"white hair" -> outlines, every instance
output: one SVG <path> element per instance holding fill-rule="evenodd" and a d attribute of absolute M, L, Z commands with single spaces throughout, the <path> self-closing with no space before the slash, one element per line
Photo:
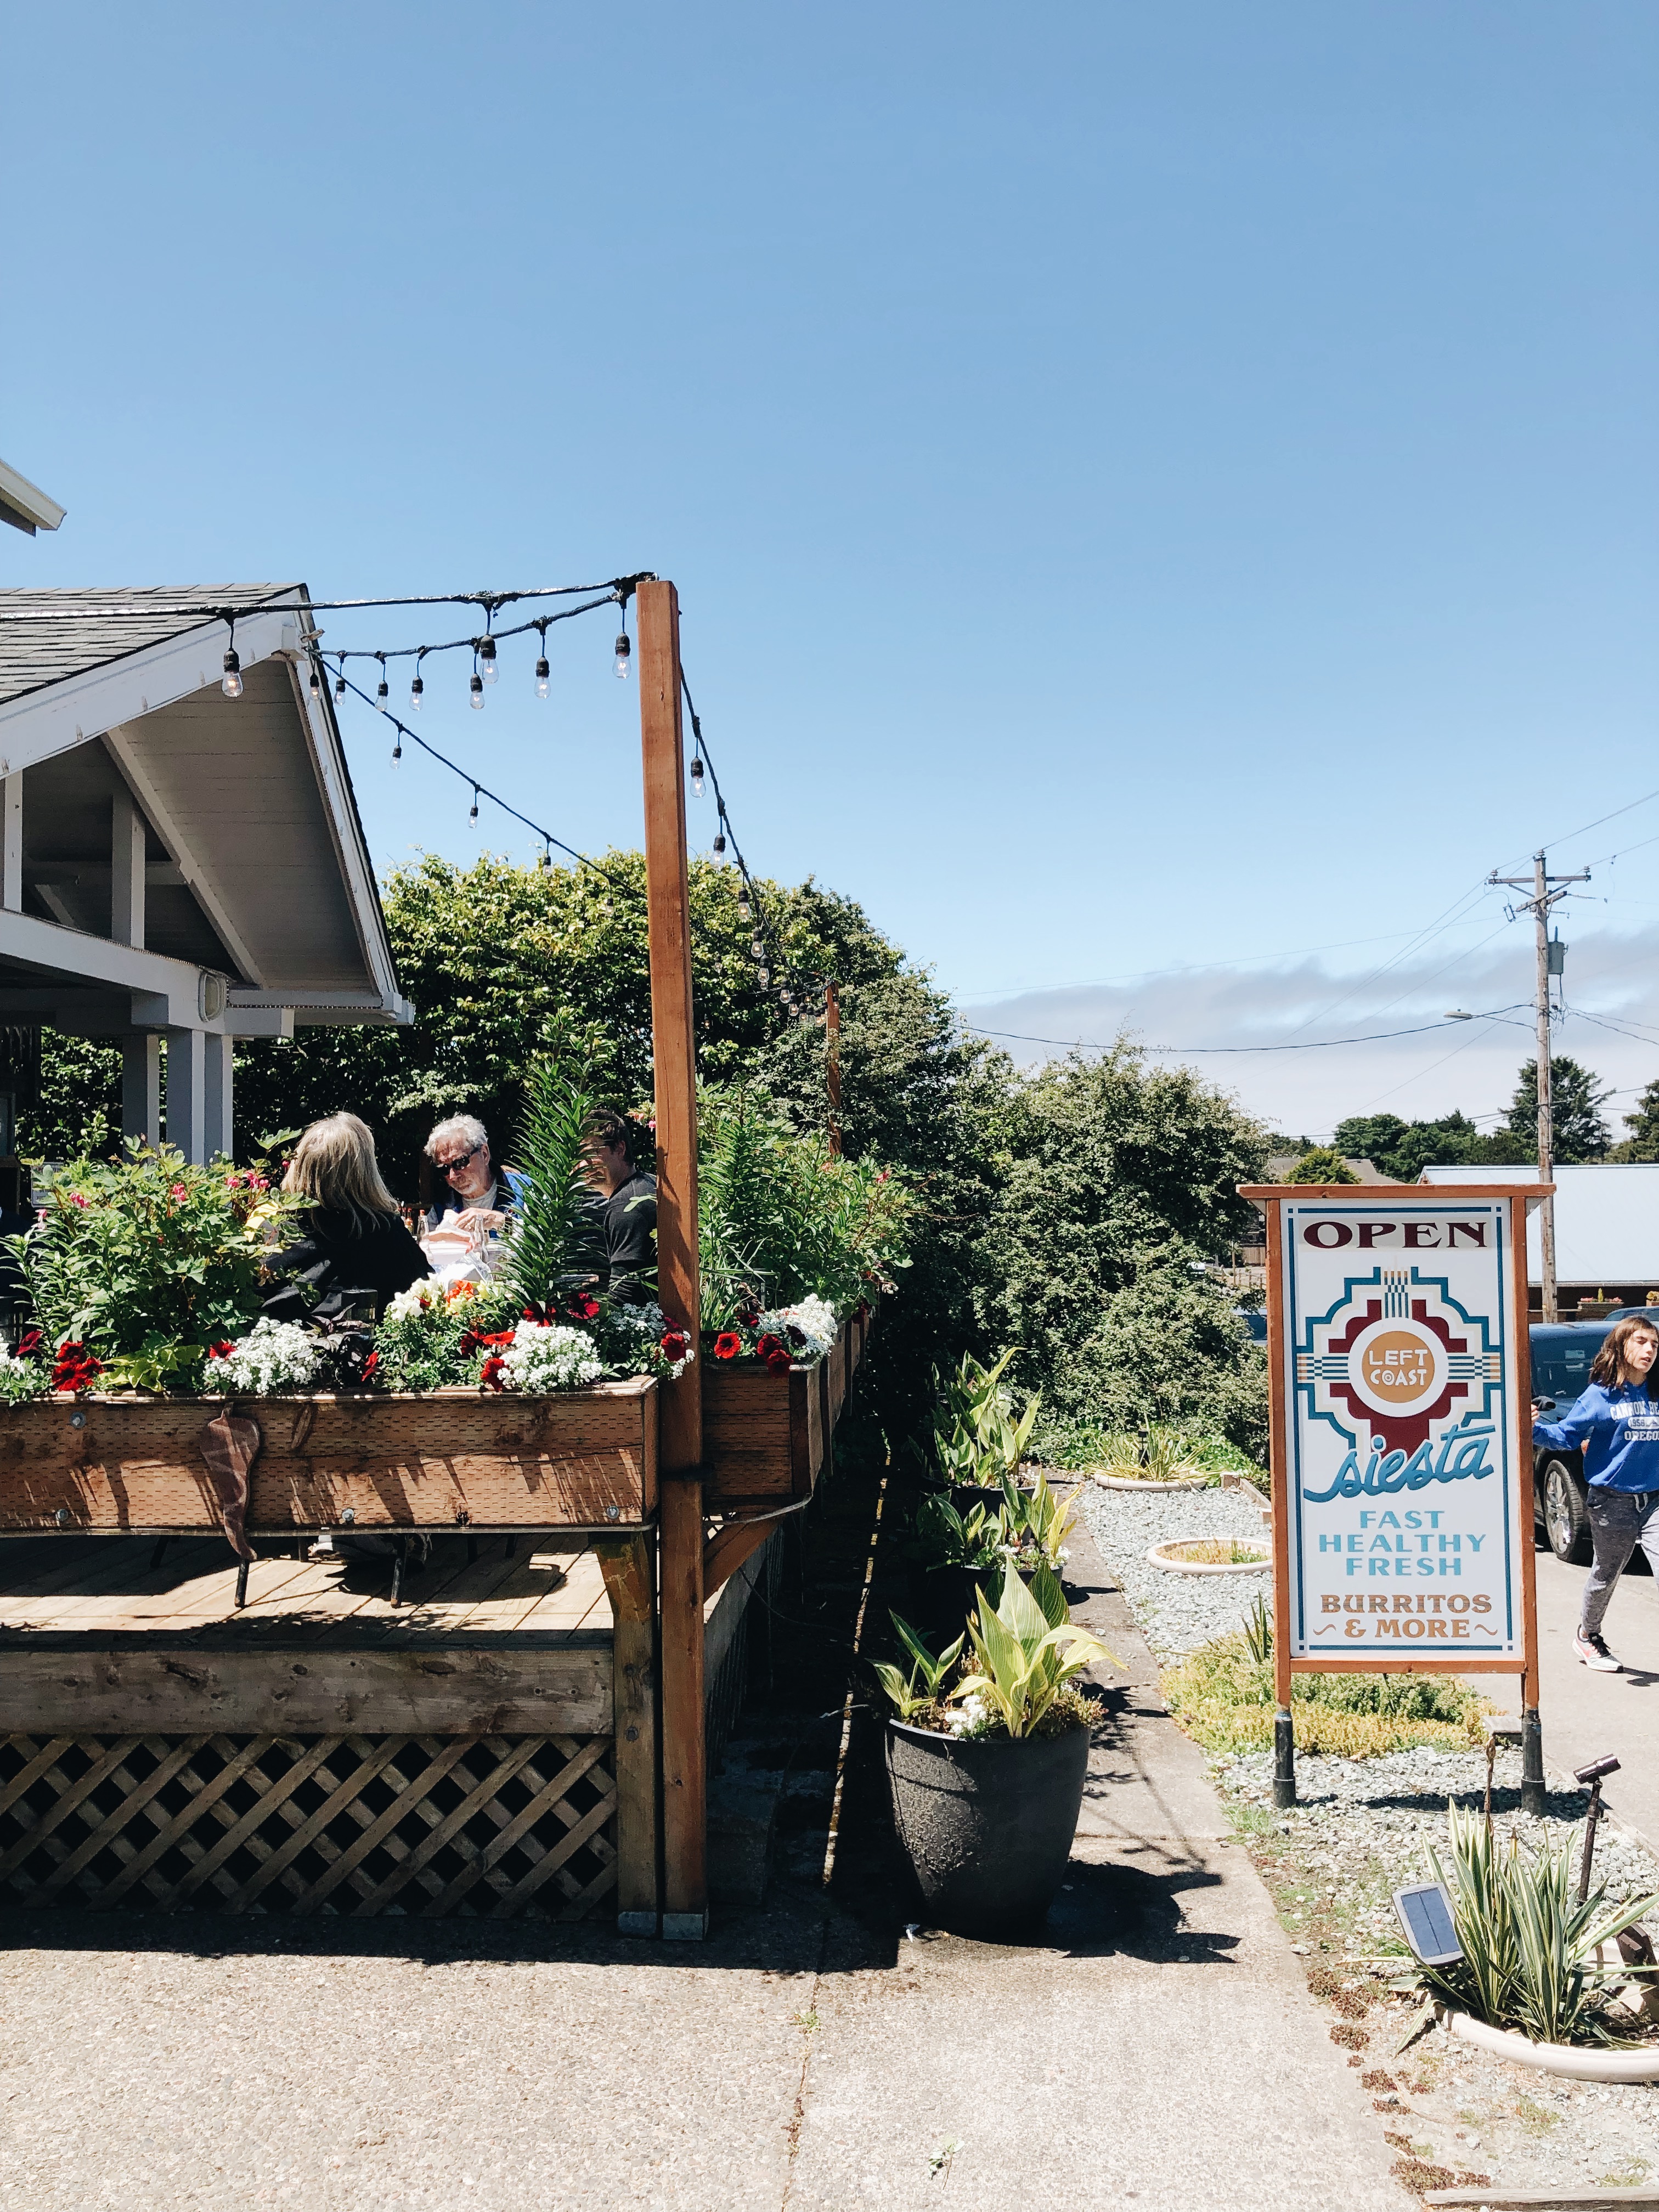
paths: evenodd
<path fill-rule="evenodd" d="M 457 1115 L 443 1121 L 432 1130 L 425 1144 L 424 1152 L 428 1158 L 435 1158 L 439 1146 L 459 1139 L 473 1150 L 488 1143 L 488 1135 L 483 1123 L 474 1115 Z"/>

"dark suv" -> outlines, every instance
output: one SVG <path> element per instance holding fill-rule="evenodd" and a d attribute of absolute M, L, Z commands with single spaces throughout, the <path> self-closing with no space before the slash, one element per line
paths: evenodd
<path fill-rule="evenodd" d="M 1534 1519 L 1558 1559 L 1577 1564 L 1588 1563 L 1591 1552 L 1582 1454 L 1540 1447 L 1534 1450 Z M 1532 1388 L 1534 1397 L 1550 1401 L 1545 1418 L 1561 1418 L 1589 1385 L 1590 1365 L 1611 1325 L 1609 1320 L 1586 1322 L 1533 1325 L 1530 1329 Z"/>

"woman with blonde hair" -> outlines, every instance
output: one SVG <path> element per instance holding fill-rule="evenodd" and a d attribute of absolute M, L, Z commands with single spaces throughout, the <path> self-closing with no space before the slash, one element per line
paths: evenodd
<path fill-rule="evenodd" d="M 427 1259 L 407 1228 L 378 1170 L 373 1133 L 357 1115 L 343 1111 L 311 1125 L 300 1138 L 283 1179 L 283 1190 L 309 1201 L 292 1219 L 299 1237 L 267 1262 L 270 1273 L 283 1278 L 285 1287 L 265 1302 L 265 1311 L 277 1318 L 299 1318 L 307 1312 L 335 1317 L 354 1308 L 366 1320 L 391 1297 L 431 1272 Z"/>

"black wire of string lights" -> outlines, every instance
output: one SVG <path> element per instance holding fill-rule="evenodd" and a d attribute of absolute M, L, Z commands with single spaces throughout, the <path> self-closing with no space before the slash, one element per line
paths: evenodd
<path fill-rule="evenodd" d="M 639 572 L 599 583 L 530 587 L 499 592 L 483 588 L 459 592 L 290 602 L 281 596 L 295 589 L 290 585 L 275 586 L 264 599 L 251 601 L 233 611 L 239 616 L 285 610 L 299 612 L 344 611 L 429 605 L 474 605 L 483 610 L 490 621 L 501 607 L 534 599 L 604 595 L 597 603 L 631 596 L 638 583 L 654 580 L 653 572 Z M 109 604 L 58 605 L 0 608 L 0 623 L 27 623 L 56 620 L 151 620 L 157 617 L 198 617 L 204 620 L 229 620 L 230 613 L 219 599 L 184 601 L 177 605 L 149 601 L 114 605 Z"/>
<path fill-rule="evenodd" d="M 382 713 L 397 733 L 392 757 L 394 767 L 401 761 L 403 740 L 407 739 L 454 775 L 472 793 L 469 822 L 477 823 L 479 798 L 486 799 L 542 840 L 544 849 L 536 864 L 540 871 L 550 866 L 550 849 L 556 848 L 618 889 L 632 894 L 635 887 L 612 869 L 572 848 L 458 764 L 389 710 L 380 700 L 341 673 L 335 684 L 337 700 L 348 691 Z M 313 696 L 318 696 L 317 676 L 321 657 L 319 649 L 313 648 Z"/>
<path fill-rule="evenodd" d="M 702 797 L 705 776 L 712 786 L 717 810 L 717 830 L 711 848 L 717 860 L 723 860 L 728 843 L 742 882 L 738 919 L 751 922 L 750 948 L 762 989 L 770 989 L 775 970 L 778 975 L 778 1001 L 796 1022 L 805 1019 L 805 1008 L 794 994 L 796 983 L 823 985 L 830 979 L 823 972 L 806 969 L 787 955 L 779 930 L 770 920 L 738 842 L 682 665 L 681 687 L 693 732 L 693 758 L 689 775 L 694 796 Z"/>

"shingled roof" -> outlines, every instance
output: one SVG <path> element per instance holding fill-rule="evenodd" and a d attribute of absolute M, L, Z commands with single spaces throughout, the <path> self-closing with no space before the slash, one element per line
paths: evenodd
<path fill-rule="evenodd" d="M 240 612 L 275 604 L 299 603 L 304 587 L 297 584 L 219 584 L 184 586 L 0 590 L 0 705 L 27 696 L 214 622 L 216 610 Z"/>

